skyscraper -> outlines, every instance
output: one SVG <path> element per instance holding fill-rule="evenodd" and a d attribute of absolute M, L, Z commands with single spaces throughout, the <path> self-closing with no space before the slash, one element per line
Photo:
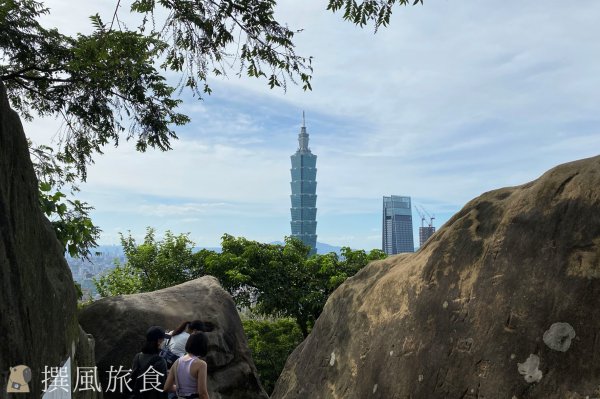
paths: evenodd
<path fill-rule="evenodd" d="M 413 230 L 412 221 L 411 198 L 404 196 L 392 196 L 387 197 L 383 196 L 382 249 L 386 254 L 391 255 L 406 252 L 414 252 Z"/>
<path fill-rule="evenodd" d="M 431 226 L 425 226 L 419 227 L 419 242 L 421 248 L 427 241 L 435 232 L 436 228 L 434 226 L 430 225 Z"/>
<path fill-rule="evenodd" d="M 316 170 L 316 162 L 317 156 L 312 154 L 308 146 L 309 136 L 306 131 L 305 119 L 303 114 L 303 123 L 298 138 L 299 145 L 296 153 L 291 156 L 291 192 L 291 228 L 292 236 L 300 239 L 303 243 L 311 248 L 311 254 L 316 254 L 316 242 L 317 238 L 316 231 L 316 214 L 317 210 L 316 205 Z"/>

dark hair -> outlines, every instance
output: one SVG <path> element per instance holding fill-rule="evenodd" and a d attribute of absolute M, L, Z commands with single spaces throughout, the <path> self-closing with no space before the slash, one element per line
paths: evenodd
<path fill-rule="evenodd" d="M 185 330 L 188 326 L 190 323 L 190 321 L 184 321 L 181 325 L 171 332 L 173 333 L 169 334 L 171 335 L 171 337 L 178 335 L 185 331 Z"/>
<path fill-rule="evenodd" d="M 146 333 L 146 341 L 142 347 L 141 352 L 147 354 L 156 354 L 160 352 L 159 341 L 165 337 L 165 333 L 163 328 L 158 326 L 153 326 L 148 329 Z"/>
<path fill-rule="evenodd" d="M 190 330 L 202 331 L 206 331 L 206 324 L 201 320 L 195 320 L 190 323 Z"/>
<path fill-rule="evenodd" d="M 198 332 L 191 334 L 186 343 L 185 348 L 186 352 L 195 356 L 201 357 L 205 357 L 208 351 L 208 340 L 206 336 L 203 332 Z"/>
<path fill-rule="evenodd" d="M 214 324 L 210 322 L 206 322 L 199 320 L 195 320 L 189 323 L 189 329 L 204 332 L 210 332 L 214 330 Z"/>
<path fill-rule="evenodd" d="M 158 341 L 147 341 L 147 339 L 142 347 L 141 352 L 145 354 L 158 354 L 160 351 Z"/>

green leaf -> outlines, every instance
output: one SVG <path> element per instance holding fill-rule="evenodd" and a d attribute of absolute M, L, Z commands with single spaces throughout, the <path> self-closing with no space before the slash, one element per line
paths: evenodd
<path fill-rule="evenodd" d="M 40 181 L 39 186 L 40 191 L 45 192 L 47 192 L 51 190 L 52 188 L 50 183 L 46 182 L 41 182 Z"/>

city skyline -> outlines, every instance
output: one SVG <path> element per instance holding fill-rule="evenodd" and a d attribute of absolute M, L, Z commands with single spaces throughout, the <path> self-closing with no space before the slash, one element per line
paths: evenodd
<path fill-rule="evenodd" d="M 225 233 L 265 242 L 277 241 L 289 233 L 289 154 L 295 150 L 294 140 L 301 110 L 306 109 L 312 131 L 320 132 L 311 142 L 312 150 L 319 155 L 319 242 L 368 249 L 381 247 L 381 195 L 398 192 L 410 194 L 414 202 L 435 214 L 438 228 L 471 199 L 491 189 L 527 183 L 555 165 L 597 154 L 600 142 L 596 69 L 600 68 L 599 28 L 591 16 L 600 10 L 600 4 L 585 0 L 580 8 L 552 0 L 542 4 L 507 4 L 493 10 L 476 2 L 428 4 L 396 9 L 388 28 L 381 28 L 375 36 L 370 28 L 360 29 L 325 10 L 325 5 L 281 1 L 276 12 L 292 27 L 305 29 L 297 37 L 297 53 L 314 56 L 313 92 L 306 92 L 290 83 L 285 91 L 268 89 L 264 81 L 238 77 L 209 80 L 214 93 L 201 102 L 183 90 L 181 111 L 191 116 L 192 123 L 176 130 L 180 140 L 173 142 L 173 151 L 137 153 L 132 142 L 122 141 L 119 148 L 108 147 L 98 156 L 78 197 L 94 205 L 93 220 L 104 230 L 100 243 L 117 244 L 119 232 L 143 238 L 146 226 L 156 227 L 158 235 L 168 229 L 176 233 L 188 232 L 198 246 L 216 247 Z M 113 15 L 115 5 L 55 0 L 44 2 L 52 11 L 42 22 L 49 27 L 58 26 L 70 33 L 91 31 L 88 16 L 99 12 L 106 21 Z M 37 143 L 49 143 L 61 124 L 51 118 L 25 123 L 25 132 Z"/>

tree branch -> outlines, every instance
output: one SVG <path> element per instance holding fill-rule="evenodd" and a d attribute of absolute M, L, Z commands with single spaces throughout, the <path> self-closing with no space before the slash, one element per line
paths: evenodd
<path fill-rule="evenodd" d="M 46 73 L 51 73 L 56 72 L 61 70 L 61 68 L 54 68 L 46 69 L 40 68 L 36 66 L 30 66 L 20 70 L 4 75 L 0 75 L 0 79 L 4 81 L 13 79 L 18 78 L 26 78 L 32 80 L 30 76 L 22 75 L 27 72 L 34 71 L 34 70 L 39 72 Z M 55 81 L 62 81 L 60 80 L 52 80 Z M 47 78 L 50 79 L 52 78 Z M 40 80 L 42 79 L 37 79 Z"/>

